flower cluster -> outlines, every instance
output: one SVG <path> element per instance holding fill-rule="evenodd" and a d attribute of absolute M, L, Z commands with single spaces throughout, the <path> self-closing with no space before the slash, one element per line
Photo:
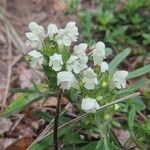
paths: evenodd
<path fill-rule="evenodd" d="M 49 24 L 47 28 L 47 34 L 43 27 L 32 21 L 29 25 L 30 32 L 26 33 L 26 36 L 28 39 L 26 43 L 31 46 L 34 50 L 28 53 L 31 59 L 30 63 L 32 68 L 33 67 L 47 63 L 45 60 L 45 49 L 42 47 L 45 47 L 45 39 L 48 39 L 49 43 L 54 45 L 53 52 L 46 53 L 46 57 L 49 57 L 48 67 L 55 71 L 57 74 L 57 86 L 64 90 L 69 90 L 73 88 L 80 92 L 84 89 L 84 91 L 89 91 L 85 94 L 80 93 L 82 97 L 81 108 L 86 112 L 94 112 L 100 108 L 100 102 L 95 95 L 89 96 L 88 92 L 90 93 L 95 90 L 98 90 L 103 87 L 101 85 L 103 80 L 108 79 L 104 82 L 107 82 L 107 86 L 111 86 L 113 90 L 114 89 L 121 89 L 126 87 L 126 79 L 128 75 L 128 72 L 123 70 L 116 71 L 113 75 L 109 74 L 109 66 L 105 60 L 106 58 L 105 44 L 101 41 L 90 47 L 85 43 L 81 43 L 73 47 L 70 47 L 73 42 L 77 42 L 78 37 L 79 33 L 78 34 L 78 29 L 75 22 L 68 22 L 64 29 L 60 28 L 60 29 L 54 24 Z M 87 49 L 89 49 L 91 53 L 87 53 Z M 67 57 L 63 56 L 67 53 Z M 47 52 L 51 50 L 48 49 Z"/>

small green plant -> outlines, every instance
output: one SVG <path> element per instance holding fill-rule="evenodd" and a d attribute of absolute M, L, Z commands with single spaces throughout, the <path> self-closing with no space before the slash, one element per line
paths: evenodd
<path fill-rule="evenodd" d="M 78 0 L 78 2 L 80 6 L 77 10 L 70 7 L 71 10 L 76 14 L 79 19 L 79 22 L 81 26 L 83 40 L 87 39 L 89 43 L 93 43 L 94 41 L 93 39 L 97 40 L 101 39 L 111 47 L 117 53 L 123 50 L 124 48 L 129 47 L 131 48 L 133 54 L 136 55 L 146 54 L 149 53 L 149 39 L 150 25 L 149 27 L 150 22 L 149 17 L 150 1 L 148 0 L 131 0 L 123 1 L 113 0 L 91 1 L 92 5 L 91 8 L 87 8 L 82 2 Z M 93 8 L 94 5 L 94 10 Z"/>
<path fill-rule="evenodd" d="M 105 61 L 107 56 L 111 54 L 111 49 L 106 47 L 104 43 L 100 41 L 89 47 L 87 43 L 82 43 L 72 46 L 72 43 L 77 41 L 79 35 L 77 26 L 75 22 L 68 22 L 65 28 L 58 29 L 55 24 L 49 24 L 47 28 L 47 34 L 43 27 L 32 21 L 29 25 L 30 32 L 26 33 L 27 40 L 26 45 L 31 47 L 33 50 L 28 53 L 26 57 L 31 67 L 41 70 L 45 75 L 45 82 L 39 85 L 33 84 L 33 88 L 29 89 L 12 89 L 11 92 L 19 92 L 23 93 L 22 95 L 8 106 L 2 115 L 8 116 L 23 109 L 23 108 L 27 107 L 34 102 L 42 99 L 45 101 L 50 96 L 57 96 L 58 98 L 55 118 L 51 119 L 48 114 L 39 111 L 35 113 L 54 124 L 54 130 L 50 131 L 42 136 L 42 138 L 36 143 L 32 144 L 29 149 L 33 150 L 36 149 L 44 150 L 51 146 L 57 150 L 58 148 L 63 149 L 81 149 L 86 150 L 90 147 L 95 150 L 102 149 L 119 149 L 125 147 L 119 143 L 112 133 L 112 128 L 117 127 L 121 127 L 120 123 L 116 121 L 113 117 L 117 112 L 129 113 L 128 123 L 129 129 L 134 136 L 134 121 L 136 112 L 144 109 L 144 105 L 140 100 L 132 99 L 140 94 L 139 92 L 133 93 L 145 84 L 149 84 L 149 80 L 144 80 L 134 84 L 136 85 L 127 86 L 126 80 L 140 76 L 146 73 L 150 72 L 150 65 L 147 65 L 137 70 L 130 72 L 123 70 L 118 70 L 117 67 L 130 53 L 130 49 L 126 49 L 120 53 L 113 59 L 111 60 L 109 64 Z M 66 97 L 76 108 L 79 116 L 72 120 L 63 115 L 67 110 L 60 110 L 60 104 L 62 97 Z M 62 140 L 62 145 L 58 144 L 58 138 Z M 130 101 L 126 103 L 120 103 L 128 99 L 130 99 Z M 52 140 L 52 133 L 54 136 Z M 59 120 L 59 115 L 61 116 Z"/>

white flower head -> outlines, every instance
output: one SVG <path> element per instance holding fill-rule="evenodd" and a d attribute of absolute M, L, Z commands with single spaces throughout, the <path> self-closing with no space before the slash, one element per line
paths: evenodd
<path fill-rule="evenodd" d="M 120 70 L 122 71 L 117 71 L 113 76 L 113 81 L 117 89 L 118 88 L 119 89 L 127 87 L 126 86 L 126 77 L 128 76 L 128 72 L 126 71 Z"/>
<path fill-rule="evenodd" d="M 43 27 L 39 25 L 35 22 L 32 22 L 29 24 L 29 28 L 31 32 L 37 35 L 40 39 L 44 39 L 46 36 L 45 32 L 44 27 Z"/>
<path fill-rule="evenodd" d="M 86 54 L 86 50 L 88 46 L 86 43 L 81 43 L 81 44 L 74 46 L 73 55 L 80 57 L 79 58 L 79 62 L 81 66 L 81 69 L 83 69 L 87 68 L 88 56 Z"/>
<path fill-rule="evenodd" d="M 102 42 L 98 42 L 97 44 L 96 42 L 95 48 L 93 50 L 93 57 L 94 65 L 99 65 L 100 66 L 103 61 L 105 57 L 105 44 Z"/>
<path fill-rule="evenodd" d="M 106 62 L 102 62 L 100 68 L 101 66 L 101 71 L 103 74 L 106 70 L 107 72 L 109 67 L 108 64 Z"/>
<path fill-rule="evenodd" d="M 60 88 L 65 89 L 63 90 L 67 89 L 67 90 L 71 88 L 72 87 L 78 89 L 79 88 L 77 79 L 75 77 L 72 73 L 73 72 L 65 71 L 61 71 L 63 72 L 59 72 L 57 75 L 57 85 L 59 86 L 60 84 Z"/>
<path fill-rule="evenodd" d="M 51 37 L 53 37 L 57 32 L 58 34 L 58 29 L 56 25 L 54 24 L 49 24 L 47 27 L 48 36 Z"/>
<path fill-rule="evenodd" d="M 30 63 L 31 67 L 35 67 L 39 64 L 40 65 L 42 65 L 43 61 L 43 55 L 39 52 L 35 50 L 32 51 L 27 54 L 32 57 L 32 59 Z"/>
<path fill-rule="evenodd" d="M 28 39 L 25 44 L 28 46 L 32 46 L 30 47 L 37 49 L 41 49 L 42 47 L 42 43 L 39 37 L 35 34 L 31 32 L 27 32 L 29 33 L 26 33 L 26 36 Z"/>
<path fill-rule="evenodd" d="M 73 71 L 77 74 L 80 73 L 81 69 L 81 66 L 79 62 L 79 57 L 72 55 L 71 55 L 69 59 L 66 63 L 67 70 L 69 71 Z"/>
<path fill-rule="evenodd" d="M 85 52 L 88 46 L 86 43 L 81 43 L 81 44 L 74 46 L 74 50 L 73 53 L 75 56 L 86 55 L 86 52 Z"/>
<path fill-rule="evenodd" d="M 76 42 L 78 38 L 78 28 L 76 26 L 75 22 L 68 22 L 65 28 L 63 29 L 59 29 L 58 34 L 56 37 L 57 43 L 59 45 L 61 45 L 70 46 L 72 42 Z"/>
<path fill-rule="evenodd" d="M 53 68 L 52 69 L 56 71 L 60 71 L 62 67 L 63 63 L 62 56 L 61 54 L 54 53 L 53 55 L 49 57 L 49 66 Z"/>
<path fill-rule="evenodd" d="M 96 112 L 96 110 L 100 109 L 100 105 L 97 103 L 96 99 L 90 98 L 85 98 L 82 100 L 81 107 L 85 112 L 92 113 Z"/>
<path fill-rule="evenodd" d="M 89 90 L 92 89 L 94 89 L 96 87 L 94 86 L 98 84 L 97 75 L 91 68 L 86 69 L 88 70 L 83 71 L 83 77 L 84 75 L 82 82 L 83 80 L 84 86 L 85 88 Z"/>
<path fill-rule="evenodd" d="M 31 46 L 33 48 L 41 49 L 42 47 L 42 43 L 44 40 L 46 36 L 45 32 L 43 27 L 34 22 L 32 22 L 29 24 L 29 28 L 31 32 L 27 32 L 26 35 L 26 36 L 28 39 L 26 42 L 26 44 Z"/>

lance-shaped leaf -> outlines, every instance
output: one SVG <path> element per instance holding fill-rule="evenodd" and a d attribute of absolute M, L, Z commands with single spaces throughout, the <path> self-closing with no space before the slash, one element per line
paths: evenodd
<path fill-rule="evenodd" d="M 5 110 L 2 115 L 6 116 L 10 116 L 12 114 L 20 111 L 21 110 L 22 110 L 34 102 L 41 100 L 43 98 L 47 98 L 45 97 L 55 94 L 53 93 L 44 94 L 39 92 L 38 92 L 35 92 L 31 93 L 24 93 L 11 103 L 10 104 Z"/>
<path fill-rule="evenodd" d="M 117 55 L 109 64 L 109 70 L 110 74 L 113 74 L 116 70 L 116 69 L 121 62 L 129 55 L 131 50 L 128 48 L 126 49 Z"/>
<path fill-rule="evenodd" d="M 128 79 L 137 77 L 143 75 L 147 73 L 150 73 L 150 65 L 145 65 L 145 66 L 134 71 L 130 72 L 129 73 L 127 79 L 128 77 Z"/>
<path fill-rule="evenodd" d="M 150 84 L 150 80 L 146 79 L 142 79 L 144 80 L 140 80 L 133 84 L 127 88 L 125 89 L 120 91 L 119 94 L 120 96 L 124 96 L 132 93 L 136 91 L 145 86 Z"/>

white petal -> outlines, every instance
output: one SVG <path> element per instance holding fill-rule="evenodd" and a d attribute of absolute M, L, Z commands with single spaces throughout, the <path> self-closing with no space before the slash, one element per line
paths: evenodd
<path fill-rule="evenodd" d="M 39 65 L 37 64 L 42 65 L 43 61 L 43 55 L 39 52 L 35 50 L 32 51 L 27 54 L 32 57 L 31 60 L 30 64 L 32 68 L 33 67 L 36 67 L 36 65 Z"/>
<path fill-rule="evenodd" d="M 68 22 L 65 28 L 69 28 L 69 29 L 74 27 L 76 24 L 75 22 L 71 21 L 69 22 Z"/>
<path fill-rule="evenodd" d="M 95 46 L 96 49 L 105 50 L 105 44 L 102 42 L 97 42 Z"/>
<path fill-rule="evenodd" d="M 72 55 L 71 55 L 69 59 L 66 63 L 67 70 L 69 71 L 73 71 L 78 74 L 81 70 L 81 66 L 79 62 L 79 57 Z"/>
<path fill-rule="evenodd" d="M 30 65 L 33 69 L 34 68 L 37 66 L 38 62 L 38 60 L 36 59 L 32 59 L 30 63 Z"/>
<path fill-rule="evenodd" d="M 32 51 L 27 54 L 31 56 L 31 57 L 38 58 L 42 57 L 43 55 L 39 52 L 35 50 Z"/>
<path fill-rule="evenodd" d="M 93 90 L 95 87 L 95 86 L 94 82 L 89 81 L 91 80 L 86 80 L 84 87 L 89 90 Z"/>
<path fill-rule="evenodd" d="M 82 100 L 81 107 L 85 112 L 89 112 L 92 113 L 96 112 L 96 110 L 100 109 L 100 107 L 96 100 L 96 99 L 89 98 L 85 98 Z"/>
<path fill-rule="evenodd" d="M 29 29 L 35 34 L 42 39 L 44 39 L 46 35 L 45 32 L 44 28 L 36 23 L 37 22 L 31 22 L 29 25 Z"/>
<path fill-rule="evenodd" d="M 101 72 L 109 71 L 108 70 L 109 66 L 108 65 L 106 62 L 102 62 L 101 65 Z"/>
<path fill-rule="evenodd" d="M 63 42 L 65 46 L 70 46 L 72 41 L 71 40 L 68 36 L 64 36 L 63 38 Z"/>
<path fill-rule="evenodd" d="M 31 32 L 28 32 L 25 34 L 27 38 L 31 41 L 35 41 L 39 42 L 40 41 L 39 37 L 35 34 Z"/>
<path fill-rule="evenodd" d="M 81 44 L 74 46 L 74 49 L 73 54 L 77 56 L 84 55 L 85 54 L 86 56 L 86 52 L 85 52 L 88 46 L 86 43 L 81 43 Z"/>
<path fill-rule="evenodd" d="M 70 46 L 72 42 L 76 42 L 78 37 L 78 29 L 75 25 L 75 22 L 69 22 L 69 24 L 68 22 L 65 28 L 66 29 L 59 29 L 58 34 L 56 37 L 57 44 L 60 45 Z"/>
<path fill-rule="evenodd" d="M 82 80 L 84 84 L 84 87 L 89 90 L 89 89 L 93 89 L 96 87 L 94 86 L 98 84 L 97 76 L 95 72 L 90 68 L 86 69 L 88 70 L 83 71 L 83 80 Z"/>
<path fill-rule="evenodd" d="M 82 109 L 87 111 L 93 109 L 95 104 L 95 99 L 93 102 L 93 99 L 89 98 L 85 99 L 83 99 L 81 105 L 81 107 Z"/>
<path fill-rule="evenodd" d="M 58 33 L 58 29 L 56 25 L 54 24 L 49 24 L 47 28 L 48 33 L 49 37 L 53 37 L 54 34 Z"/>
<path fill-rule="evenodd" d="M 100 66 L 103 61 L 105 57 L 105 46 L 103 42 L 98 42 L 98 44 L 97 42 L 93 51 L 93 57 L 94 65 L 99 65 Z"/>
<path fill-rule="evenodd" d="M 76 79 L 72 73 L 68 71 L 61 71 L 63 72 L 59 72 L 57 75 L 57 85 L 60 85 L 61 88 L 65 90 L 66 88 L 67 90 L 70 89 L 71 87 L 78 88 L 79 88 L 78 83 Z"/>
<path fill-rule="evenodd" d="M 122 71 L 117 71 L 113 76 L 113 81 L 117 89 L 118 88 L 119 89 L 127 87 L 126 86 L 126 77 L 128 76 L 128 72 L 126 71 L 120 70 Z"/>
<path fill-rule="evenodd" d="M 128 71 L 120 70 L 121 71 L 117 71 L 113 76 L 114 80 L 118 80 L 117 81 L 121 79 L 125 79 L 128 75 Z"/>
<path fill-rule="evenodd" d="M 100 109 L 100 105 L 96 102 L 95 103 L 95 108 L 96 110 Z"/>
<path fill-rule="evenodd" d="M 62 67 L 63 63 L 62 56 L 61 54 L 54 53 L 53 55 L 49 57 L 49 66 L 53 68 L 52 69 L 56 71 L 60 71 Z"/>
<path fill-rule="evenodd" d="M 62 67 L 59 63 L 58 64 L 57 62 L 53 64 L 52 69 L 56 71 L 60 71 Z"/>

